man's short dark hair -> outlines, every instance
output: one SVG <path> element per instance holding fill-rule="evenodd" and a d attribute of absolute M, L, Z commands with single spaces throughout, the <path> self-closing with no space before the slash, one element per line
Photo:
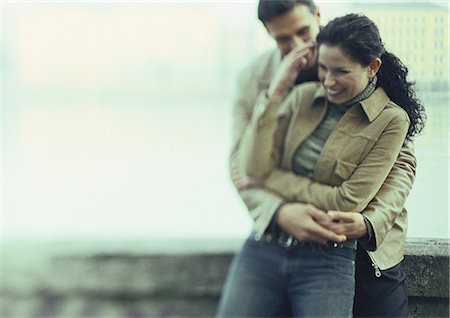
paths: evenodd
<path fill-rule="evenodd" d="M 288 12 L 298 5 L 303 5 L 307 6 L 312 14 L 315 14 L 316 10 L 316 6 L 313 0 L 260 0 L 258 7 L 258 17 L 264 24 L 269 21 L 273 18 L 277 16 L 282 15 Z"/>

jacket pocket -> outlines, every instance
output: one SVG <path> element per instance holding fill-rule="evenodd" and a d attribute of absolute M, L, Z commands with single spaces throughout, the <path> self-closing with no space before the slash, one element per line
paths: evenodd
<path fill-rule="evenodd" d="M 356 169 L 357 165 L 353 163 L 345 161 L 341 159 L 337 159 L 335 171 L 335 174 L 341 178 L 343 180 L 348 180 L 354 171 Z"/>
<path fill-rule="evenodd" d="M 359 134 L 358 135 L 354 135 L 348 138 L 345 143 L 337 157 L 338 158 L 344 161 L 352 163 L 358 163 L 362 161 L 364 157 L 368 154 L 374 145 L 377 139 L 367 135 Z"/>

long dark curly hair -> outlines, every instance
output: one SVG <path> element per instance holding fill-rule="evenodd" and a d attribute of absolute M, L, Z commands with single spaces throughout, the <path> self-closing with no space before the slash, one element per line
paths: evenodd
<path fill-rule="evenodd" d="M 406 111 L 410 119 L 410 125 L 406 138 L 410 139 L 421 132 L 423 130 L 426 118 L 424 106 L 420 100 L 416 97 L 415 84 L 407 79 L 408 69 L 401 61 L 398 57 L 391 53 L 386 51 L 377 27 L 369 18 L 361 14 L 349 14 L 342 17 L 335 18 L 326 25 L 320 32 L 317 37 L 317 41 L 318 45 L 325 44 L 332 46 L 338 46 L 355 61 L 364 66 L 368 66 L 371 62 L 377 58 L 381 58 L 382 64 L 377 74 L 378 80 L 376 85 L 383 88 L 391 100 Z"/>

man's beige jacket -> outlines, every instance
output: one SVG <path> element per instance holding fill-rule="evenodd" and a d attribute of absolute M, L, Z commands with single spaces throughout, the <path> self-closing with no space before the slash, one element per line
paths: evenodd
<path fill-rule="evenodd" d="M 323 96 L 324 92 L 318 83 L 305 84 L 293 90 L 281 107 L 280 101 L 266 99 L 261 92 L 268 87 L 272 75 L 279 62 L 278 52 L 274 51 L 264 56 L 242 74 L 233 114 L 234 134 L 231 161 L 232 165 L 239 166 L 238 162 L 246 162 L 246 170 L 255 176 L 268 176 L 265 187 L 240 190 L 240 194 L 255 221 L 255 230 L 260 233 L 264 232 L 279 205 L 285 202 L 301 202 L 310 203 L 324 210 L 359 211 L 370 221 L 375 233 L 376 246 L 366 247 L 375 251 L 368 254 L 379 269 L 389 268 L 399 263 L 403 258 L 403 253 L 407 222 L 404 206 L 415 176 L 415 161 L 411 143 L 406 143 L 402 146 L 408 124 L 407 116 L 402 109 L 392 103 L 381 88 L 367 100 L 348 111 L 334 133 L 330 137 L 322 153 L 316 168 L 313 181 L 290 172 L 292 157 L 296 147 L 313 131 L 325 114 L 326 109 Z M 277 144 L 274 149 L 270 146 L 271 156 L 267 156 L 268 162 L 260 162 L 262 157 L 254 158 L 251 154 L 261 153 L 262 148 L 255 150 L 249 141 L 255 141 L 256 133 L 262 126 L 266 132 L 272 131 L 272 139 Z M 263 142 L 258 147 L 267 147 L 270 142 L 266 135 Z M 280 142 L 279 137 L 274 135 L 276 131 L 279 136 L 287 135 L 286 143 Z M 243 132 L 246 131 L 246 141 L 242 143 Z M 363 162 L 366 169 L 356 169 Z M 294 121 L 287 120 L 291 114 L 295 117 Z M 366 126 L 371 126 L 368 132 L 362 128 Z M 385 151 L 386 145 L 385 140 L 389 145 L 389 151 Z M 311 108 L 299 107 L 309 104 Z M 392 119 L 381 120 L 386 116 Z"/>

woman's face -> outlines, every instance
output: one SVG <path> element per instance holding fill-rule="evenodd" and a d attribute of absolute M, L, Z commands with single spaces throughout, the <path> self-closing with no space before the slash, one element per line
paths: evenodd
<path fill-rule="evenodd" d="M 324 44 L 322 44 L 319 49 L 318 63 L 319 67 L 318 75 L 320 81 L 326 90 L 327 97 L 330 102 L 337 104 L 342 104 L 350 100 L 363 91 L 368 84 L 369 78 L 371 74 L 369 66 L 363 66 L 353 60 L 341 50 L 340 46 L 331 46 Z"/>

